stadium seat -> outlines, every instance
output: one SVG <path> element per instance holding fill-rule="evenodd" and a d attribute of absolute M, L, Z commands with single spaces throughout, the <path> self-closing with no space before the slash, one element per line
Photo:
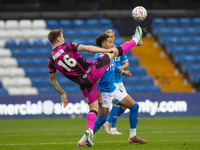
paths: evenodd
<path fill-rule="evenodd" d="M 5 21 L 4 20 L 0 20 L 0 30 L 4 30 L 5 28 Z"/>
<path fill-rule="evenodd" d="M 169 31 L 171 34 L 172 35 L 176 36 L 181 35 L 186 35 L 187 33 L 185 29 L 183 28 L 177 27 L 173 27 L 175 28 L 170 28 Z"/>
<path fill-rule="evenodd" d="M 192 25 L 194 26 L 198 26 L 199 28 L 200 24 L 200 17 L 194 17 L 196 18 L 192 18 Z"/>
<path fill-rule="evenodd" d="M 7 30 L 14 29 L 18 29 L 19 25 L 18 20 L 9 20 L 5 21 L 5 27 Z"/>
<path fill-rule="evenodd" d="M 165 26 L 165 19 L 161 18 L 154 18 L 152 22 L 152 26 L 156 28 L 157 27 L 161 27 Z"/>
<path fill-rule="evenodd" d="M 112 21 L 109 19 L 100 19 L 99 22 L 100 27 L 102 27 L 111 28 L 112 26 Z"/>
<path fill-rule="evenodd" d="M 17 46 L 17 44 L 15 40 L 10 40 L 5 42 L 5 47 L 8 48 L 16 48 Z"/>
<path fill-rule="evenodd" d="M 18 47 L 21 48 L 30 48 L 31 44 L 29 40 L 22 40 L 20 41 L 19 42 Z"/>
<path fill-rule="evenodd" d="M 114 42 L 116 46 L 117 44 L 117 46 L 123 44 L 124 42 L 125 41 L 121 38 L 116 38 Z"/>
<path fill-rule="evenodd" d="M 86 22 L 86 27 L 91 28 L 98 28 L 99 27 L 99 23 L 97 19 L 87 19 Z"/>
<path fill-rule="evenodd" d="M 165 25 L 168 26 L 173 26 L 174 27 L 179 25 L 178 20 L 177 18 L 167 18 L 165 22 Z"/>
<path fill-rule="evenodd" d="M 11 95 L 37 95 L 38 94 L 38 90 L 36 88 L 32 87 L 10 87 L 12 88 L 7 88 L 7 90 L 10 96 Z"/>
<path fill-rule="evenodd" d="M 200 74 L 200 65 L 186 65 L 184 66 L 183 67 L 183 71 L 186 72 L 193 74 L 198 74 L 196 73 Z"/>
<path fill-rule="evenodd" d="M 182 26 L 190 26 L 191 24 L 191 19 L 189 18 L 180 18 L 179 21 L 179 25 Z"/>
<path fill-rule="evenodd" d="M 42 40 L 34 40 L 32 44 L 33 47 L 36 48 L 44 47 L 44 44 Z"/>
<path fill-rule="evenodd" d="M 132 74 L 134 76 L 146 76 L 147 75 L 147 71 L 146 68 L 142 67 L 138 67 L 134 66 L 135 67 L 130 67 L 126 70 L 129 70 Z"/>
<path fill-rule="evenodd" d="M 73 27 L 72 21 L 68 19 L 61 19 L 60 22 L 60 27 L 64 29 L 69 29 Z"/>
<path fill-rule="evenodd" d="M 72 21 L 73 27 L 78 28 L 84 28 L 85 26 L 85 20 L 81 19 L 75 19 Z"/>
<path fill-rule="evenodd" d="M 128 56 L 129 63 L 133 66 L 139 66 L 139 59 L 136 57 L 131 57 L 133 56 L 129 57 Z"/>
<path fill-rule="evenodd" d="M 1 65 L 0 66 L 5 67 L 17 67 L 17 60 L 15 58 L 9 57 L 4 57 L 6 58 L 2 58 L 0 59 Z"/>
<path fill-rule="evenodd" d="M 46 23 L 47 28 L 50 29 L 55 29 L 59 28 L 59 21 L 57 20 L 47 20 Z"/>
<path fill-rule="evenodd" d="M 30 87 L 31 86 L 31 82 L 29 78 L 19 77 L 18 78 L 14 77 L 15 78 L 3 78 L 2 80 L 2 84 L 4 88 L 13 87 Z"/>
<path fill-rule="evenodd" d="M 0 95 L 7 95 L 8 94 L 7 90 L 4 89 L 0 89 Z"/>
<path fill-rule="evenodd" d="M 31 29 L 32 27 L 32 21 L 27 19 L 27 21 L 25 18 L 24 20 L 20 20 L 19 23 L 19 29 Z"/>
<path fill-rule="evenodd" d="M 32 21 L 32 29 L 45 29 L 46 27 L 46 21 L 44 20 L 38 19 L 36 19 Z"/>
<path fill-rule="evenodd" d="M 166 35 L 170 34 L 170 28 L 166 27 L 158 27 L 154 29 L 154 34 L 158 36 Z"/>
<path fill-rule="evenodd" d="M 0 48 L 0 60 L 2 58 L 11 57 L 12 55 L 10 50 L 5 48 Z M 1 63 L 0 65 L 1 67 Z"/>
<path fill-rule="evenodd" d="M 176 62 L 179 63 L 184 64 L 182 65 L 189 64 L 196 64 L 200 63 L 200 56 L 196 55 L 178 55 L 180 56 L 176 56 L 175 59 Z"/>

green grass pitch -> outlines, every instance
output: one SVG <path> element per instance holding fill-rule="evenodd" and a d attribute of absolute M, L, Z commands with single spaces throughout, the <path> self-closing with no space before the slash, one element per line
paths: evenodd
<path fill-rule="evenodd" d="M 137 131 L 137 135 L 149 141 L 147 144 L 128 144 L 129 130 L 129 123 L 128 118 L 119 118 L 117 123 L 117 127 L 119 131 L 123 133 L 122 135 L 106 135 L 102 127 L 95 135 L 95 143 L 94 147 L 80 147 L 76 146 L 77 142 L 81 137 L 86 129 L 86 119 L 13 119 L 15 120 L 7 119 L 0 119 L 0 150 L 60 150 L 83 149 L 106 150 L 126 150 L 130 149 L 139 150 L 200 150 L 200 117 L 140 117 Z"/>

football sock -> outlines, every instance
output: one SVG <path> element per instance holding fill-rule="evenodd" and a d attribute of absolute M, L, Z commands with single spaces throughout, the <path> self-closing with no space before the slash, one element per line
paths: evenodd
<path fill-rule="evenodd" d="M 118 117 L 119 116 L 124 113 L 125 110 L 123 108 L 119 107 L 118 113 Z"/>
<path fill-rule="evenodd" d="M 130 133 L 131 135 L 134 134 L 134 132 L 131 132 L 132 129 L 136 129 L 138 122 L 138 111 L 139 107 L 138 103 L 134 104 L 130 109 L 129 118 L 130 126 Z M 133 136 L 129 136 L 131 137 Z"/>
<path fill-rule="evenodd" d="M 113 106 L 110 112 L 110 114 L 107 121 L 110 123 L 112 122 L 113 118 L 113 116 L 117 116 L 119 108 L 120 107 Z"/>
<path fill-rule="evenodd" d="M 135 136 L 136 136 L 136 128 L 132 129 L 130 129 L 130 136 L 128 137 L 132 137 L 131 138 Z"/>
<path fill-rule="evenodd" d="M 106 116 L 99 116 L 97 120 L 95 122 L 94 131 L 93 129 L 94 133 L 94 134 L 99 130 L 102 125 L 106 122 L 107 118 Z"/>
<path fill-rule="evenodd" d="M 91 110 L 87 115 L 87 129 L 91 129 L 92 131 L 94 129 L 95 121 L 97 116 L 97 112 L 93 110 Z"/>
<path fill-rule="evenodd" d="M 119 52 L 119 56 L 126 54 L 129 50 L 135 46 L 136 46 L 137 41 L 138 43 L 137 38 L 136 40 L 135 38 L 131 40 L 122 44 L 119 46 L 117 48 Z"/>

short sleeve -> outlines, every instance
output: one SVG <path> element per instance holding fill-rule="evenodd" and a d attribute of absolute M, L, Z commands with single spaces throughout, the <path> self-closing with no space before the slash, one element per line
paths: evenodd
<path fill-rule="evenodd" d="M 53 73 L 56 72 L 55 66 L 55 62 L 54 62 L 50 59 L 49 58 L 48 67 L 48 71 L 49 73 Z"/>

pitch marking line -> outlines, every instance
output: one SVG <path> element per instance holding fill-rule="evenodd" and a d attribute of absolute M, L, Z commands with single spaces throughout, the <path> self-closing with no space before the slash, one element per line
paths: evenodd
<path fill-rule="evenodd" d="M 0 144 L 0 146 L 24 146 L 39 145 L 60 145 L 71 144 L 75 144 L 78 142 L 53 142 L 51 143 L 23 143 L 11 144 L 13 143 L 9 144 Z M 97 143 L 101 144 L 108 143 L 128 143 L 128 141 L 105 141 L 103 142 L 94 142 Z M 174 140 L 180 142 L 196 141 L 200 141 L 200 139 L 189 139 L 187 140 Z M 150 140 L 147 142 L 155 142 L 153 141 L 158 142 L 166 142 L 175 141 L 173 140 Z"/>
<path fill-rule="evenodd" d="M 14 135 L 16 134 L 10 135 L 0 135 L 0 137 L 4 137 L 15 136 L 42 136 L 40 135 L 48 136 L 57 135 L 55 136 L 60 135 L 71 135 L 75 133 L 59 133 L 61 134 L 57 133 L 49 133 L 47 134 L 18 134 Z M 200 133 L 200 131 L 149 131 L 147 132 L 137 132 L 137 133 L 152 134 L 158 134 L 169 133 L 173 133 L 171 134 L 176 133 Z M 106 134 L 104 133 L 98 133 L 101 134 Z"/>

